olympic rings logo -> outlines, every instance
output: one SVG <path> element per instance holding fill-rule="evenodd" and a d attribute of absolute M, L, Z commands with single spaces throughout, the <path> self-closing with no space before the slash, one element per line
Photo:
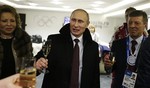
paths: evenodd
<path fill-rule="evenodd" d="M 36 16 L 34 19 L 34 20 L 37 24 L 38 26 L 43 27 L 47 27 L 51 26 L 54 22 L 54 20 L 58 19 L 54 16 L 51 17 L 47 16 Z"/>

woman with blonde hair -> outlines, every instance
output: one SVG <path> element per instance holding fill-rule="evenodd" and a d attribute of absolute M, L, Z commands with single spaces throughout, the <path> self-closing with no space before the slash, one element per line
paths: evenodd
<path fill-rule="evenodd" d="M 16 9 L 8 5 L 4 5 L 0 6 L 0 79 L 4 78 L 17 73 L 19 71 L 20 67 L 21 58 L 26 56 L 31 57 L 32 55 L 32 44 L 31 39 L 27 32 L 24 31 L 21 27 L 20 17 L 16 11 Z"/>

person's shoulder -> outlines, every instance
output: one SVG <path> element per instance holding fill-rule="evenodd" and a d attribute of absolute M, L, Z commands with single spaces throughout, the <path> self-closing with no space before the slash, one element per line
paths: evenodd
<path fill-rule="evenodd" d="M 150 35 L 147 37 L 145 37 L 144 42 L 145 43 L 150 43 Z"/>
<path fill-rule="evenodd" d="M 60 34 L 50 34 L 52 35 L 48 35 L 48 39 L 51 38 L 55 38 L 60 36 Z"/>
<path fill-rule="evenodd" d="M 119 43 L 126 42 L 127 38 L 127 37 L 124 38 L 112 41 L 114 42 L 112 43 Z"/>
<path fill-rule="evenodd" d="M 47 39 L 48 40 L 57 41 L 61 41 L 66 40 L 66 37 L 65 37 L 60 34 L 52 34 L 48 36 Z"/>
<path fill-rule="evenodd" d="M 99 45 L 96 41 L 92 40 L 91 43 L 96 46 L 100 46 Z"/>
<path fill-rule="evenodd" d="M 150 38 L 150 34 L 149 36 L 145 38 L 145 39 L 149 40 Z"/>
<path fill-rule="evenodd" d="M 124 28 L 126 25 L 126 23 L 121 24 L 123 25 L 118 26 L 116 32 L 121 32 L 119 31 L 124 30 Z"/>
<path fill-rule="evenodd" d="M 27 42 L 27 41 L 30 42 L 31 42 L 31 36 L 24 30 L 19 28 L 15 30 L 14 36 L 16 41 L 22 41 L 23 40 Z"/>

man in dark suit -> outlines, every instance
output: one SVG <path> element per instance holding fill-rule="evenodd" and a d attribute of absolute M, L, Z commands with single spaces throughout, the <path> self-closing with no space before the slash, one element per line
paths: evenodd
<path fill-rule="evenodd" d="M 139 57 L 138 57 L 140 61 L 139 61 L 137 74 L 138 74 L 136 83 L 136 87 L 134 88 L 150 88 L 150 34 L 148 37 L 144 42 L 141 47 L 141 51 L 143 51 L 139 53 Z"/>
<path fill-rule="evenodd" d="M 42 70 L 43 68 L 47 68 L 48 71 L 49 69 L 49 73 L 45 74 L 43 81 L 42 88 L 72 88 L 74 87 L 70 87 L 71 82 L 72 80 L 71 79 L 73 59 L 73 48 L 75 44 L 74 39 L 78 39 L 79 41 L 79 43 L 78 44 L 80 49 L 79 50 L 79 75 L 77 78 L 79 78 L 78 81 L 79 86 L 73 88 L 101 88 L 100 87 L 99 60 L 98 44 L 92 40 L 89 30 L 88 31 L 87 27 L 89 24 L 89 15 L 85 10 L 81 9 L 77 9 L 73 11 L 70 17 L 70 23 L 62 27 L 59 32 L 61 33 L 59 34 L 49 35 L 48 38 L 52 40 L 51 46 L 51 50 L 47 57 L 48 61 L 44 58 L 43 59 L 43 54 L 41 50 L 35 57 L 37 58 L 36 67 L 38 70 Z"/>
<path fill-rule="evenodd" d="M 112 67 L 112 69 L 113 76 L 112 79 L 112 83 L 111 88 L 123 88 L 122 84 L 131 84 L 135 85 L 135 83 L 132 79 L 128 78 L 125 78 L 128 73 L 133 74 L 137 74 L 137 69 L 138 61 L 139 61 L 137 57 L 138 57 L 138 53 L 140 52 L 140 47 L 142 43 L 145 39 L 145 37 L 143 35 L 144 29 L 146 28 L 148 20 L 147 18 L 147 14 L 145 12 L 140 10 L 138 10 L 131 12 L 129 15 L 128 21 L 127 22 L 128 26 L 129 36 L 125 38 L 118 40 L 114 41 L 112 45 L 111 51 L 112 51 L 115 58 L 115 63 L 112 65 L 111 61 L 109 59 L 109 55 L 106 55 L 104 59 L 105 66 L 108 67 Z M 135 48 L 134 52 L 132 48 L 133 45 L 132 40 L 136 41 Z M 128 83 L 130 82 L 125 80 L 127 79 L 132 80 L 132 83 Z M 127 75 L 130 76 L 132 75 Z M 124 82 L 125 81 L 127 82 Z"/>

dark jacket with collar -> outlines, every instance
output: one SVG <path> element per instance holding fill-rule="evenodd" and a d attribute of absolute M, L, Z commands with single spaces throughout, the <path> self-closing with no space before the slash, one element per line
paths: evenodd
<path fill-rule="evenodd" d="M 50 52 L 48 56 L 48 69 L 50 72 L 44 76 L 42 87 L 43 88 L 69 88 L 70 82 L 71 70 L 71 66 L 73 54 L 73 42 L 70 33 L 70 24 L 68 24 L 61 28 L 60 33 L 61 34 L 57 34 L 48 36 L 48 38 L 52 39 L 51 51 Z M 92 40 L 90 33 L 88 29 L 86 29 L 83 35 L 83 52 L 82 65 L 81 82 L 81 87 L 79 88 L 100 88 L 99 71 L 99 59 L 98 48 L 98 44 Z M 40 58 L 42 55 L 42 53 L 40 51 L 36 56 L 36 58 Z"/>
<path fill-rule="evenodd" d="M 32 56 L 32 51 L 33 51 L 31 39 L 30 37 L 24 30 L 20 29 L 15 29 L 14 33 L 13 34 L 12 48 L 13 54 L 15 61 L 16 68 L 16 72 L 19 71 L 21 63 L 21 58 L 25 56 Z M 4 52 L 3 54 L 3 47 L 1 41 L 0 42 L 0 76 L 1 74 L 1 69 Z M 11 67 L 10 68 L 11 70 Z"/>
<path fill-rule="evenodd" d="M 139 58 L 138 56 L 139 61 L 138 68 L 138 74 L 137 72 L 138 76 L 137 74 L 136 87 L 134 88 L 150 88 L 150 36 L 146 39 L 145 40 L 143 44 L 142 43 L 141 50 L 142 52 L 139 53 Z"/>

